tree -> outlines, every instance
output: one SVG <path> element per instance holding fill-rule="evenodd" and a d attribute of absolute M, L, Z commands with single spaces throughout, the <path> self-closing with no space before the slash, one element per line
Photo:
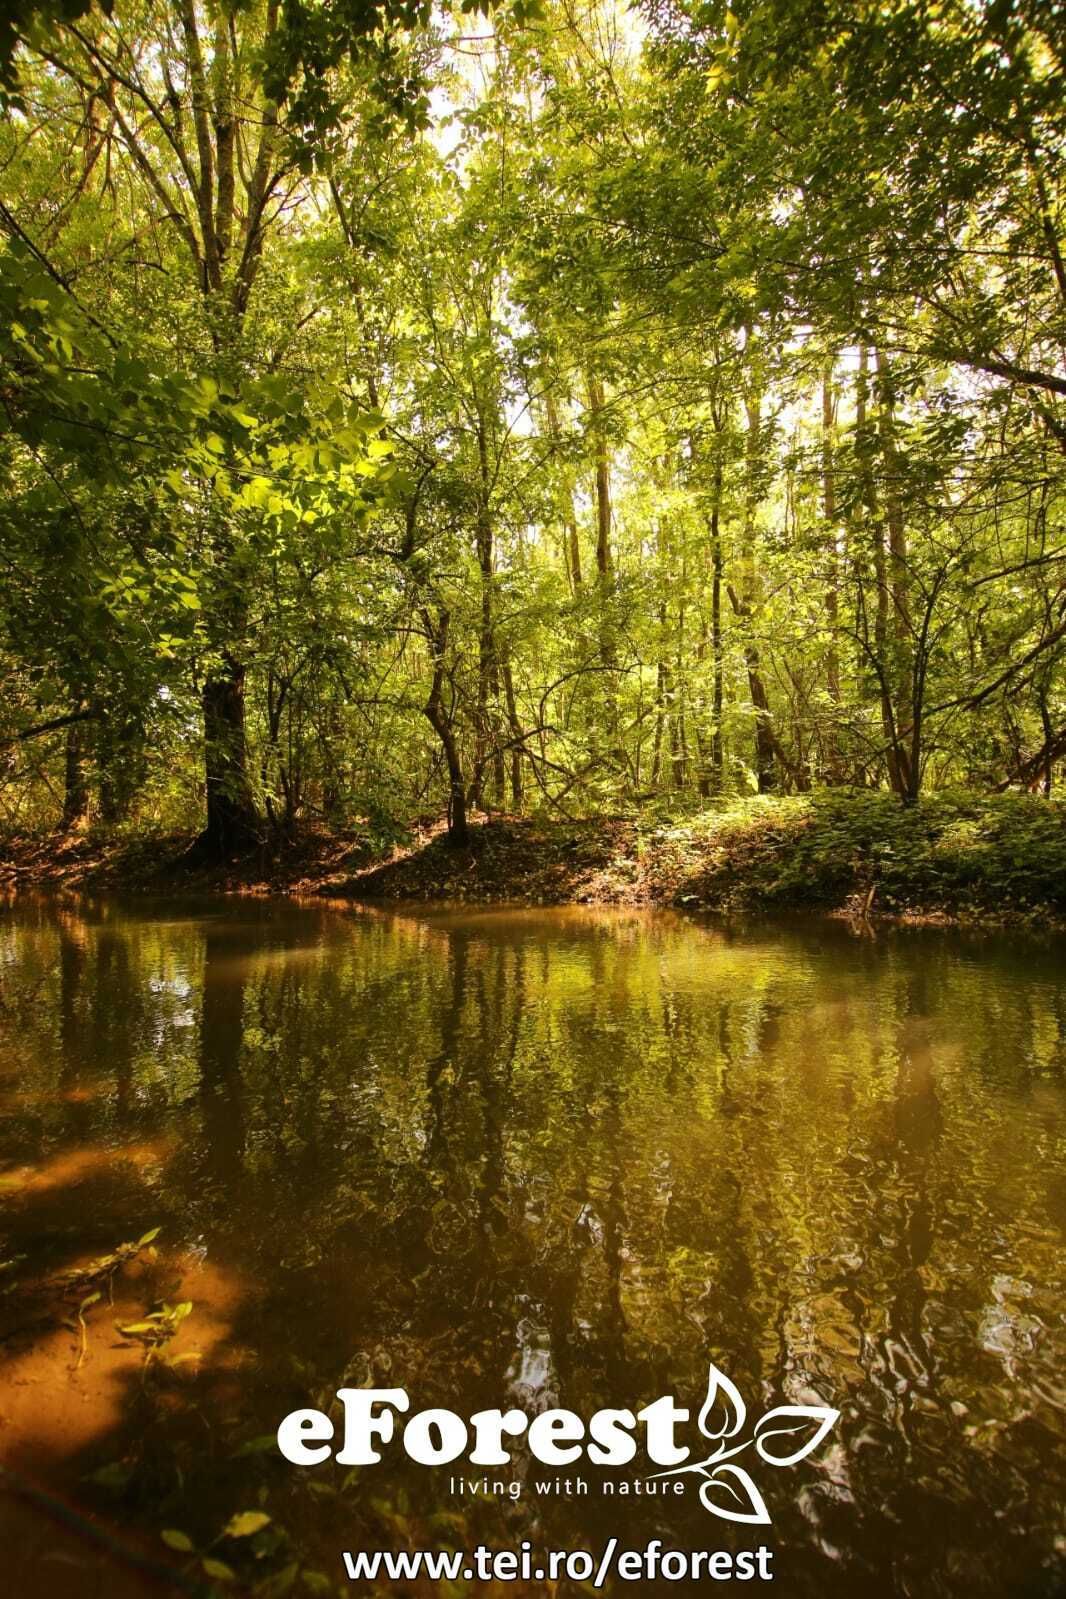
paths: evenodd
<path fill-rule="evenodd" d="M 1061 37 L 1043 0 L 1005 7 L 895 0 L 877 7 L 650 3 L 639 26 L 607 0 L 496 8 L 479 19 L 403 1 L 205 7 L 196 0 L 118 0 L 114 9 L 21 7 L 1 139 L 4 228 L 0 552 L 9 581 L 0 616 L 6 687 L 0 791 L 15 814 L 64 821 L 200 821 L 204 857 L 323 823 L 393 839 L 415 818 L 443 812 L 458 843 L 473 813 L 629 814 L 845 784 L 889 789 L 904 803 L 945 785 L 1056 787 L 1066 746 L 1062 561 L 1066 281 L 1062 265 Z"/>

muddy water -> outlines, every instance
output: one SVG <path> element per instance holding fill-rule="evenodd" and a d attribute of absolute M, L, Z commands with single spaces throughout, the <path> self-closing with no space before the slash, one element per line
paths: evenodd
<path fill-rule="evenodd" d="M 668 916 L 577 911 L 347 912 L 261 905 L 103 904 L 9 906 L 0 916 L 1 1449 L 7 1462 L 168 1559 L 158 1531 L 177 1528 L 203 1549 L 236 1511 L 261 1508 L 273 1519 L 255 1538 L 214 1545 L 245 1583 L 341 1583 L 342 1548 L 599 1547 L 611 1536 L 687 1549 L 771 1548 L 778 1593 L 807 1596 L 1053 1595 L 1064 1589 L 1066 970 L 1064 946 L 928 930 L 861 937 L 827 924 L 723 929 Z M 282 1461 L 269 1436 L 289 1409 L 327 1403 L 342 1385 L 404 1386 L 415 1408 L 635 1409 L 667 1392 L 698 1412 L 713 1360 L 747 1399 L 748 1429 L 774 1404 L 831 1404 L 842 1417 L 814 1454 L 785 1470 L 742 1455 L 773 1519 L 770 1527 L 732 1524 L 707 1513 L 689 1477 L 680 1496 L 605 1496 L 603 1480 L 637 1482 L 641 1467 L 538 1469 L 522 1445 L 489 1479 L 519 1493 L 472 1497 L 450 1491 L 473 1468 L 416 1466 L 395 1442 L 377 1467 L 300 1470 Z M 123 1336 L 115 1328 L 191 1300 L 173 1338 Z M 93 1265 L 158 1226 L 158 1239 L 108 1269 Z M 569 1476 L 572 1492 L 537 1494 L 536 1481 Z M 648 1581 L 611 1592 L 692 1591 Z M 497 1591 L 546 1593 L 532 1581 Z"/>

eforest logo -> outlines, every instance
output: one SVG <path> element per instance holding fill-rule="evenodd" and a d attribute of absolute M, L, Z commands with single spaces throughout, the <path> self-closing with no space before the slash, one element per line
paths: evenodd
<path fill-rule="evenodd" d="M 767 1464 L 778 1468 L 795 1465 L 818 1447 L 838 1419 L 840 1412 L 832 1407 L 787 1405 L 767 1410 L 747 1437 L 735 1442 L 744 1433 L 747 1416 L 746 1404 L 735 1384 L 711 1362 L 706 1396 L 697 1420 L 698 1430 L 715 1447 L 702 1459 L 655 1476 L 694 1474 L 702 1478 L 698 1494 L 707 1511 L 728 1521 L 767 1524 L 771 1518 L 759 1489 L 748 1471 L 733 1461 L 753 1446 L 758 1456 Z"/>
<path fill-rule="evenodd" d="M 600 1467 L 625 1467 L 637 1458 L 641 1431 L 645 1459 L 663 1469 L 648 1475 L 652 1479 L 690 1475 L 700 1478 L 699 1497 L 705 1509 L 722 1520 L 767 1525 L 771 1519 L 758 1484 L 736 1458 L 752 1449 L 765 1464 L 777 1468 L 793 1466 L 816 1450 L 836 1422 L 840 1412 L 823 1405 L 784 1405 L 768 1410 L 746 1435 L 747 1407 L 737 1386 L 711 1362 L 706 1394 L 695 1424 L 710 1448 L 700 1459 L 692 1459 L 693 1450 L 677 1440 L 677 1429 L 689 1421 L 691 1412 L 666 1394 L 637 1412 L 624 1408 L 600 1408 L 585 1422 L 575 1411 L 553 1408 L 531 1416 L 518 1409 L 480 1411 L 466 1419 L 446 1408 L 431 1408 L 414 1413 L 402 1426 L 401 1445 L 409 1459 L 427 1466 L 442 1466 L 463 1459 L 477 1467 L 503 1467 L 513 1462 L 505 1441 L 524 1437 L 530 1453 L 544 1466 L 563 1468 L 584 1458 Z M 342 1388 L 336 1393 L 344 1412 L 342 1447 L 333 1454 L 334 1423 L 324 1412 L 310 1408 L 292 1411 L 280 1424 L 276 1437 L 281 1454 L 294 1465 L 311 1468 L 333 1458 L 343 1467 L 377 1465 L 383 1457 L 376 1444 L 389 1445 L 396 1432 L 396 1417 L 410 1412 L 410 1398 L 403 1388 Z"/>

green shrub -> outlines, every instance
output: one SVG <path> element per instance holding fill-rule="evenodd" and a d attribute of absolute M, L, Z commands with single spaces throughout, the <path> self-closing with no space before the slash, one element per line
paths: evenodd
<path fill-rule="evenodd" d="M 874 890 L 879 908 L 904 911 L 980 912 L 1066 910 L 1066 807 L 1060 802 L 1018 793 L 987 795 L 936 793 L 906 807 L 887 792 L 837 789 L 802 797 L 741 802 L 711 811 L 671 832 L 687 834 L 694 859 L 683 890 L 709 903 L 773 907 L 836 904 Z"/>

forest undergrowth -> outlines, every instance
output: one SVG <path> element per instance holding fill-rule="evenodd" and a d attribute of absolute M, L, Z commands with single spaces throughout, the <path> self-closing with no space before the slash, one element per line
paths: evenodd
<path fill-rule="evenodd" d="M 838 790 L 808 796 L 753 797 L 695 811 L 575 820 L 488 815 L 474 820 L 465 848 L 450 842 L 443 821 L 427 823 L 388 843 L 370 830 L 311 831 L 207 867 L 190 854 L 191 836 L 139 832 L 9 837 L 0 849 L 0 882 L 5 888 L 315 895 L 337 898 L 539 904 L 626 904 L 731 912 L 807 910 L 876 918 L 1057 922 L 1066 918 L 1066 804 L 1032 796 L 937 793 L 906 806 L 886 793 Z"/>

